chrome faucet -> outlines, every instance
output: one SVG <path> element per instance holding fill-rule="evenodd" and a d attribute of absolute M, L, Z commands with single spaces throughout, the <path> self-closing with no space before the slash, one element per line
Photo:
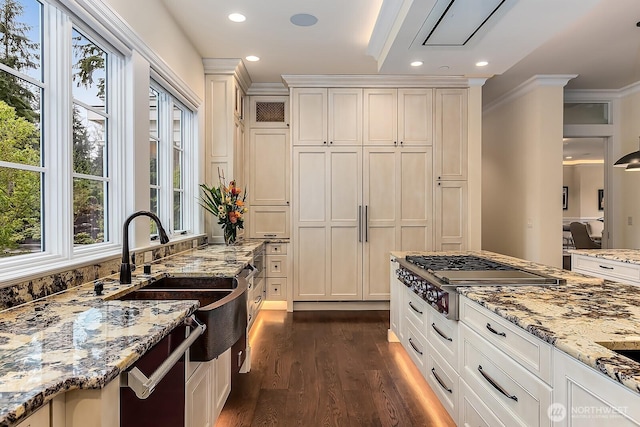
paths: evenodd
<path fill-rule="evenodd" d="M 154 213 L 147 211 L 139 211 L 132 214 L 125 220 L 123 228 L 123 240 L 122 261 L 120 269 L 120 284 L 131 284 L 131 269 L 128 239 L 128 230 L 130 222 L 135 218 L 139 216 L 146 216 L 152 219 L 157 225 L 161 244 L 165 244 L 169 242 L 169 238 L 158 217 Z"/>

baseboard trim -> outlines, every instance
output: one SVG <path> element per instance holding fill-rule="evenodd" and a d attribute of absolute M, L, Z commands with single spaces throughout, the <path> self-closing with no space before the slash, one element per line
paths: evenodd
<path fill-rule="evenodd" d="M 303 301 L 293 302 L 293 311 L 307 311 L 330 310 L 347 310 L 352 311 L 363 310 L 389 310 L 390 305 L 389 301 L 344 301 L 340 302 L 328 301 L 319 301 L 313 302 Z"/>

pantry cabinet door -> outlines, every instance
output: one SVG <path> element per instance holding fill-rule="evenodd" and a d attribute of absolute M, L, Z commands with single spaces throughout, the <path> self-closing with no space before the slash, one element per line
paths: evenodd
<path fill-rule="evenodd" d="M 467 180 L 467 119 L 467 89 L 436 89 L 435 94 L 435 173 L 438 180 Z"/>
<path fill-rule="evenodd" d="M 437 183 L 435 198 L 435 222 L 436 226 L 435 235 L 435 250 L 450 251 L 466 250 L 466 244 L 467 186 L 467 181 L 443 181 Z"/>
<path fill-rule="evenodd" d="M 401 147 L 398 154 L 398 174 L 396 192 L 397 197 L 396 206 L 398 211 L 397 215 L 399 219 L 397 223 L 398 231 L 398 241 L 397 250 L 406 251 L 433 251 L 433 226 L 434 222 L 433 213 L 433 148 L 428 146 L 420 147 L 415 147 Z"/>
<path fill-rule="evenodd" d="M 327 89 L 320 88 L 300 89 L 297 88 L 293 90 L 292 108 L 293 120 L 293 145 L 327 145 Z"/>
<path fill-rule="evenodd" d="M 289 175 L 290 152 L 289 143 L 289 129 L 252 129 L 250 135 L 249 154 L 250 172 L 251 170 L 249 200 L 251 205 L 276 206 L 285 206 L 289 205 L 290 190 Z"/>
<path fill-rule="evenodd" d="M 364 89 L 363 96 L 364 120 L 364 126 L 363 141 L 364 145 L 380 145 L 393 146 L 398 143 L 397 134 L 398 125 L 397 120 L 398 115 L 397 108 L 397 89 Z"/>
<path fill-rule="evenodd" d="M 433 89 L 398 89 L 398 140 L 400 146 L 428 145 L 432 145 L 433 137 Z"/>
<path fill-rule="evenodd" d="M 363 219 L 364 235 L 364 274 L 363 283 L 365 300 L 388 300 L 390 296 L 388 277 L 389 277 L 389 252 L 397 249 L 398 243 L 397 225 L 399 214 L 397 203 L 397 192 L 399 176 L 399 168 L 398 158 L 400 150 L 395 147 L 366 147 L 364 153 L 364 183 L 363 202 L 365 210 Z"/>
<path fill-rule="evenodd" d="M 328 89 L 328 135 L 329 145 L 333 146 L 346 145 L 362 145 L 362 89 Z"/>
<path fill-rule="evenodd" d="M 329 154 L 329 164 L 330 190 L 328 215 L 329 219 L 327 238 L 328 255 L 327 274 L 329 278 L 329 297 L 333 300 L 362 300 L 362 244 L 360 216 L 362 195 L 362 149 L 358 147 L 342 148 L 334 147 Z"/>

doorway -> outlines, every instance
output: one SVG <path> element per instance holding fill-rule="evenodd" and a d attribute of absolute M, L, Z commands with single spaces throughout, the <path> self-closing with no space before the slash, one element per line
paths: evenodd
<path fill-rule="evenodd" d="M 606 221 L 605 211 L 606 197 L 606 174 L 605 161 L 607 149 L 607 138 L 601 137 L 576 137 L 563 139 L 563 267 L 570 270 L 570 255 L 568 250 L 578 248 L 569 230 L 569 223 L 578 222 L 585 224 L 590 238 L 595 242 L 602 245 Z"/>

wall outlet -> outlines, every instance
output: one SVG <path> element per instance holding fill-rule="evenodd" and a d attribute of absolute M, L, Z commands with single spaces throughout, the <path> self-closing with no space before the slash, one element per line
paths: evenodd
<path fill-rule="evenodd" d="M 627 222 L 629 226 L 633 225 L 633 220 L 632 216 L 628 216 Z"/>
<path fill-rule="evenodd" d="M 533 223 L 532 219 L 528 219 L 527 222 L 527 228 L 532 229 L 533 227 Z"/>
<path fill-rule="evenodd" d="M 148 263 L 152 262 L 153 258 L 152 253 L 152 251 L 146 251 L 145 253 L 144 251 L 143 261 L 144 263 Z"/>
<path fill-rule="evenodd" d="M 192 242 L 192 248 L 197 248 L 198 244 L 198 240 L 197 239 L 193 239 Z"/>

